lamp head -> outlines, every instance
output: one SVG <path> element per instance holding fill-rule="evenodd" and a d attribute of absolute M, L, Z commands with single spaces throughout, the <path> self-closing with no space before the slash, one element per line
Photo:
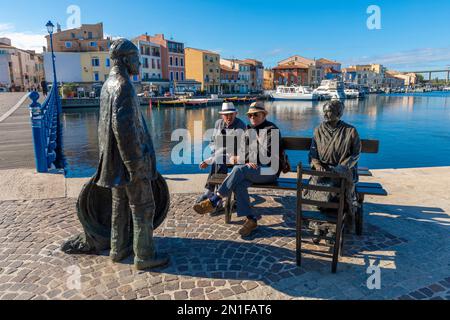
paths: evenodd
<path fill-rule="evenodd" d="M 53 33 L 54 27 L 53 23 L 50 21 L 48 21 L 48 23 L 46 25 L 48 33 L 51 34 Z"/>

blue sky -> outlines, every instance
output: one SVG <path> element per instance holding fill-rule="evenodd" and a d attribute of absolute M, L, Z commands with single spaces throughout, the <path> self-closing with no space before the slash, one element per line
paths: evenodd
<path fill-rule="evenodd" d="M 16 47 L 39 48 L 44 42 L 42 36 L 45 32 L 44 24 L 50 19 L 61 24 L 64 30 L 69 16 L 66 12 L 68 6 L 74 4 L 81 8 L 81 23 L 104 22 L 105 34 L 116 36 L 133 37 L 142 33 L 162 33 L 189 46 L 218 51 L 223 57 L 254 58 L 262 60 L 266 66 L 273 66 L 286 57 L 296 54 L 311 58 L 324 57 L 342 62 L 345 66 L 355 63 L 382 63 L 391 68 L 401 70 L 415 70 L 425 68 L 447 68 L 450 64 L 450 0 L 409 0 L 405 1 L 357 0 L 294 1 L 236 0 L 223 1 L 215 0 L 130 1 L 76 0 L 48 1 L 0 0 L 0 36 L 11 36 Z M 378 5 L 381 10 L 381 30 L 368 30 L 366 23 L 370 15 L 365 12 L 370 5 Z"/>

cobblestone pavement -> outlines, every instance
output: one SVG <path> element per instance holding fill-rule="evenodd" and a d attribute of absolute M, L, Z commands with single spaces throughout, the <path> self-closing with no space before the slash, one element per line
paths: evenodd
<path fill-rule="evenodd" d="M 100 256 L 67 256 L 58 249 L 64 240 L 82 230 L 76 216 L 74 199 L 11 201 L 0 202 L 0 299 L 298 299 L 417 299 L 434 298 L 449 299 L 450 281 L 450 256 L 449 225 L 437 222 L 425 214 L 418 217 L 411 208 L 370 203 L 366 207 L 365 236 L 346 235 L 344 251 L 345 255 L 340 261 L 337 274 L 332 274 L 328 247 L 313 245 L 309 236 L 305 238 L 305 248 L 314 252 L 303 255 L 303 265 L 299 269 L 295 264 L 295 198 L 291 192 L 258 191 L 254 198 L 255 204 L 264 216 L 259 229 L 251 239 L 241 239 L 237 234 L 241 223 L 235 216 L 232 224 L 226 225 L 223 217 L 196 216 L 191 207 L 196 194 L 172 195 L 172 204 L 168 219 L 155 234 L 158 249 L 170 253 L 172 259 L 169 268 L 150 272 L 134 271 L 131 258 L 115 265 L 109 260 L 107 251 Z M 371 265 L 379 266 L 381 271 L 381 290 L 369 290 L 367 268 Z M 76 288 L 76 275 L 80 274 L 81 288 Z"/>

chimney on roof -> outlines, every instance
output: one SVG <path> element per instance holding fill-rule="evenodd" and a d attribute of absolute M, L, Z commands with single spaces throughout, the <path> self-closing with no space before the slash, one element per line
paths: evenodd
<path fill-rule="evenodd" d="M 57 24 L 57 31 L 58 33 L 62 31 L 61 26 L 58 22 Z"/>

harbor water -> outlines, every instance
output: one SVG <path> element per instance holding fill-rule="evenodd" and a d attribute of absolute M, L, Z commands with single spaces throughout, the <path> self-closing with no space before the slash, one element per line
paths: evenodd
<path fill-rule="evenodd" d="M 432 92 L 433 93 L 390 95 L 371 95 L 362 100 L 347 100 L 343 120 L 357 128 L 362 139 L 373 139 L 381 141 L 379 154 L 363 154 L 359 165 L 375 169 L 450 166 L 450 93 Z M 172 131 L 186 128 L 192 137 L 192 148 L 194 152 L 194 145 L 206 147 L 208 143 L 200 138 L 194 139 L 195 123 L 204 130 L 211 129 L 219 117 L 220 106 L 190 110 L 168 107 L 141 107 L 153 138 L 158 160 L 158 170 L 164 174 L 184 174 L 206 172 L 199 169 L 197 164 L 187 164 L 175 165 L 171 159 L 172 149 L 181 141 L 171 141 Z M 92 108 L 65 110 L 63 115 L 64 137 L 64 151 L 67 162 L 66 173 L 67 177 L 87 177 L 92 175 L 96 169 L 98 158 L 97 128 L 98 124 L 98 109 Z M 268 119 L 280 127 L 282 136 L 312 137 L 314 128 L 322 122 L 322 107 L 324 102 L 297 102 L 267 101 L 266 106 L 269 112 Z M 288 152 L 292 165 L 307 161 L 307 152 Z M 248 105 L 238 106 L 239 117 L 248 123 L 245 114 Z"/>

